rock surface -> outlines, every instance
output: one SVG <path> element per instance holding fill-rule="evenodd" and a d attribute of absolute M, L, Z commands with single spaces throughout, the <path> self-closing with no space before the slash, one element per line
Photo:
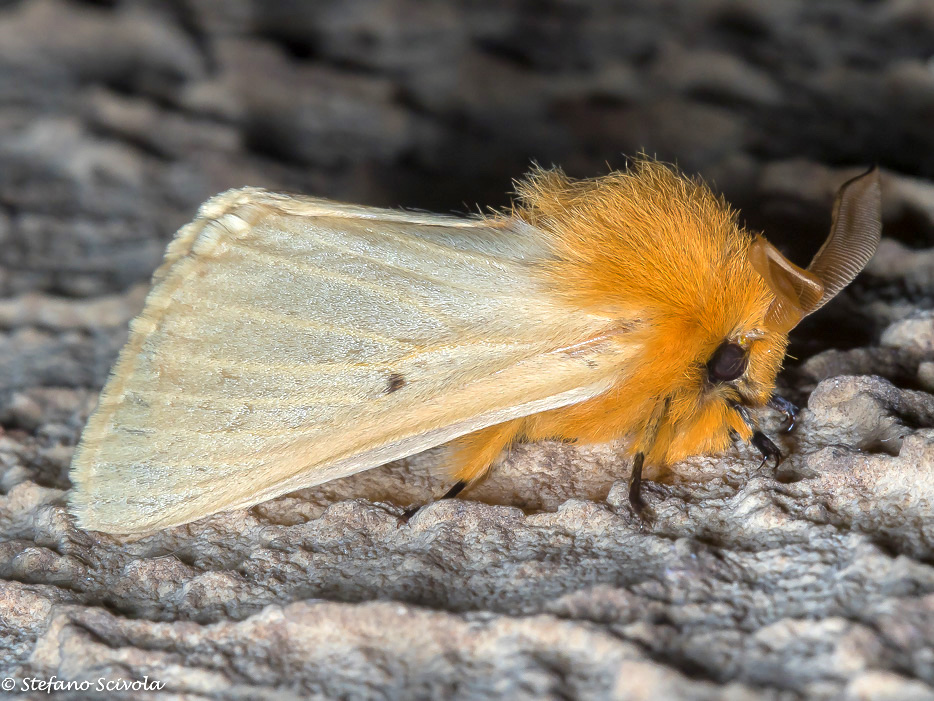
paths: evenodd
<path fill-rule="evenodd" d="M 679 0 L 672 2 L 420 3 L 409 0 L 103 2 L 24 0 L 0 6 L 0 604 L 0 677 L 14 680 L 11 696 L 46 698 L 42 683 L 73 684 L 63 698 L 137 698 L 144 681 L 166 698 L 333 698 L 934 699 L 934 347 L 934 70 L 934 10 L 924 1 L 851 2 Z M 836 185 L 871 161 L 883 166 L 886 238 L 867 271 L 845 294 L 797 329 L 781 390 L 806 407 L 794 432 L 784 435 L 778 415 L 761 416 L 788 458 L 773 472 L 747 447 L 687 461 L 648 486 L 654 520 L 644 525 L 627 508 L 627 466 L 616 447 L 543 443 L 518 447 L 488 480 L 460 500 L 432 503 L 407 521 L 400 506 L 426 502 L 445 489 L 442 449 L 257 506 L 130 541 L 75 529 L 64 507 L 71 453 L 167 240 L 206 197 L 232 186 L 261 185 L 371 204 L 449 211 L 504 204 L 511 182 L 532 160 L 560 163 L 574 176 L 599 174 L 640 149 L 700 173 L 799 262 L 821 241 Z"/>

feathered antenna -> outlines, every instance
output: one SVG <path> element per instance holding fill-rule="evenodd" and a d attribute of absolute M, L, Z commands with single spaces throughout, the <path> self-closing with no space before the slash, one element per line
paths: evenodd
<path fill-rule="evenodd" d="M 785 334 L 798 324 L 803 317 L 819 309 L 850 283 L 874 255 L 881 236 L 881 189 L 878 168 L 874 166 L 869 171 L 844 183 L 836 195 L 830 234 L 805 271 L 792 263 L 760 234 L 749 248 L 748 259 L 753 268 L 760 274 L 775 295 L 764 322 L 770 329 Z"/>

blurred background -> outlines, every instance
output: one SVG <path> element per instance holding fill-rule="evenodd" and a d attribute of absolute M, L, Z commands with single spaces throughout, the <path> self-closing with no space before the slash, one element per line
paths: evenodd
<path fill-rule="evenodd" d="M 627 155 L 645 152 L 701 175 L 796 261 L 804 265 L 827 231 L 833 192 L 843 180 L 875 162 L 884 168 L 886 243 L 867 275 L 796 334 L 795 356 L 830 346 L 856 347 L 906 310 L 931 305 L 934 234 L 934 6 L 929 0 L 622 0 L 451 0 L 437 4 L 411 0 L 101 0 L 10 0 L 0 3 L 0 329 L 0 387 L 70 386 L 99 388 L 167 241 L 203 200 L 225 188 L 256 185 L 368 204 L 462 212 L 507 204 L 512 182 L 534 162 L 561 165 L 573 176 L 595 176 L 625 165 Z"/>

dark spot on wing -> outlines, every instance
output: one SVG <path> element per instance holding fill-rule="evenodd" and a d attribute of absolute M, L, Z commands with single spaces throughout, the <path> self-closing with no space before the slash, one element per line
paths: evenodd
<path fill-rule="evenodd" d="M 402 388 L 406 384 L 406 380 L 404 376 L 398 373 L 393 373 L 388 377 L 387 386 L 385 392 L 387 395 L 395 392 Z"/>

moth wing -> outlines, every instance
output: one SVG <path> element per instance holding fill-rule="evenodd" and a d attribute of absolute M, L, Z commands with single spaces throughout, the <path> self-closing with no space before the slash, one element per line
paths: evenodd
<path fill-rule="evenodd" d="M 72 509 L 83 528 L 120 533 L 142 532 L 184 523 L 218 511 L 243 507 L 405 457 L 490 425 L 585 400 L 607 390 L 621 350 L 607 341 L 607 318 L 572 313 L 538 283 L 532 267 L 547 254 L 536 229 L 514 219 L 468 219 L 374 209 L 245 189 L 222 194 L 204 204 L 197 219 L 179 231 L 154 276 L 154 285 L 82 437 L 72 465 Z"/>

